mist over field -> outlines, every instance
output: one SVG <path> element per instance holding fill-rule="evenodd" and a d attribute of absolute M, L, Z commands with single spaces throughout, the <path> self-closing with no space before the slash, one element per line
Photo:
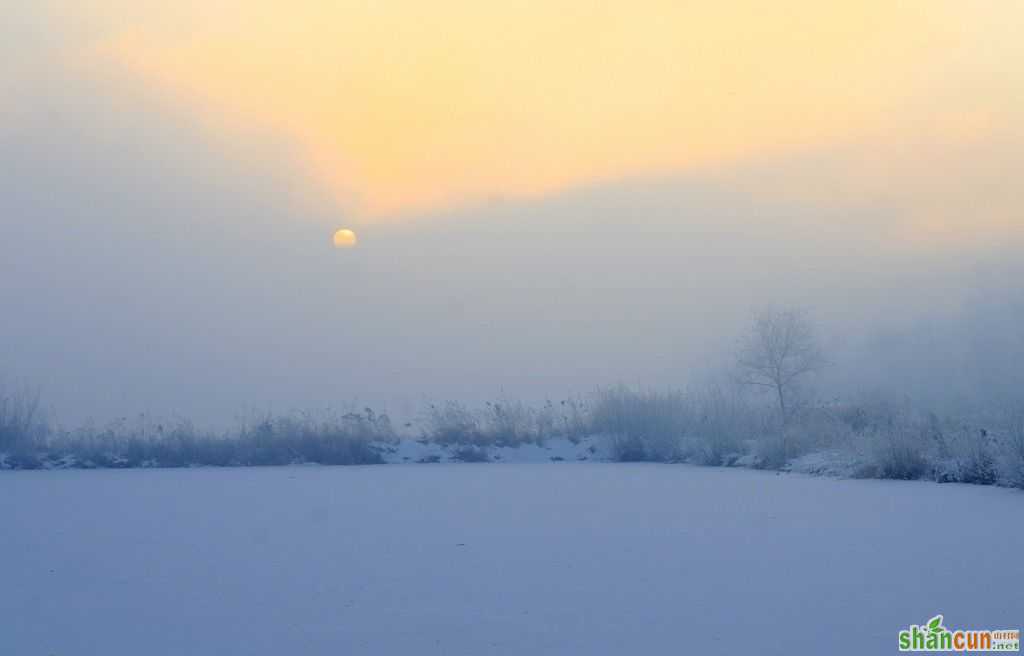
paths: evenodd
<path fill-rule="evenodd" d="M 30 383 L 62 422 L 102 421 L 143 412 L 222 424 L 246 408 L 285 410 L 352 403 L 379 406 L 404 417 L 439 399 L 560 398 L 615 384 L 682 387 L 719 371 L 753 312 L 768 305 L 809 308 L 837 365 L 828 374 L 827 396 L 872 393 L 879 388 L 931 402 L 976 401 L 1002 396 L 1022 376 L 1021 220 L 1012 193 L 1024 158 L 1019 125 L 992 124 L 984 135 L 940 149 L 917 133 L 876 136 L 863 142 L 799 148 L 708 168 L 583 183 L 536 198 L 493 196 L 461 205 L 373 221 L 347 210 L 305 176 L 301 151 L 273 132 L 219 134 L 189 114 L 185 102 L 123 71 L 68 57 L 70 47 L 23 39 L 5 47 L 22 55 L 5 63 L 9 103 L 0 119 L 0 198 L 3 329 L 0 363 L 7 384 Z M 340 253 L 331 247 L 330 234 L 341 224 L 357 228 L 360 248 Z"/>

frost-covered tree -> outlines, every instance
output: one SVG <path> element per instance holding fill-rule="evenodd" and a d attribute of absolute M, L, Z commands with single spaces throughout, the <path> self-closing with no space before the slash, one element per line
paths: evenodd
<path fill-rule="evenodd" d="M 793 309 L 769 309 L 756 315 L 748 333 L 742 338 L 737 355 L 738 380 L 741 384 L 770 390 L 776 398 L 783 423 L 787 422 L 793 410 L 795 391 L 800 379 L 823 368 L 827 364 L 812 324 L 804 311 Z"/>

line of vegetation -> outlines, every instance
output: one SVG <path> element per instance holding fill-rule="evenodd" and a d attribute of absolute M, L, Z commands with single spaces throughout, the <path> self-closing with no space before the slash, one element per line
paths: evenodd
<path fill-rule="evenodd" d="M 612 460 L 627 462 L 678 462 L 709 466 L 736 466 L 857 477 L 993 484 L 1024 488 L 1024 405 L 973 419 L 942 417 L 909 404 L 880 401 L 795 406 L 784 422 L 777 409 L 733 386 L 717 386 L 688 392 L 647 391 L 618 387 L 598 391 L 587 400 L 575 399 L 533 407 L 517 402 L 492 402 L 475 410 L 455 401 L 427 408 L 419 435 L 405 435 L 451 447 L 457 461 L 484 462 L 493 447 L 512 447 L 562 438 L 575 442 L 592 435 L 608 441 Z M 225 433 L 203 432 L 185 420 L 171 425 L 148 421 L 143 417 L 98 428 L 84 427 L 72 432 L 53 431 L 38 415 L 39 401 L 31 395 L 0 395 L 0 466 L 7 469 L 220 466 L 256 466 L 310 463 L 333 465 L 382 463 L 382 449 L 401 440 L 387 416 L 369 409 L 341 414 L 266 416 L 241 423 L 236 430 Z"/>
<path fill-rule="evenodd" d="M 453 459 L 465 462 L 489 461 L 491 449 L 563 439 L 577 443 L 586 436 L 606 440 L 613 461 L 682 462 L 710 466 L 738 466 L 868 478 L 915 479 L 1024 487 L 1024 400 L 974 416 L 942 416 L 905 400 L 815 401 L 812 382 L 816 373 L 828 365 L 805 313 L 785 309 L 759 314 L 739 344 L 733 370 L 725 382 L 684 391 L 635 390 L 621 386 L 600 390 L 590 396 L 533 406 L 515 401 L 488 402 L 476 410 L 455 401 L 429 406 L 421 417 L 417 435 L 398 433 L 387 416 L 367 408 L 357 412 L 264 416 L 245 421 L 228 433 L 201 432 L 186 420 L 169 425 L 140 418 L 132 422 L 117 422 L 104 428 L 84 427 L 71 432 L 56 430 L 43 417 L 38 394 L 0 392 L 0 468 L 243 466 L 298 464 L 376 464 L 401 438 L 427 440 L 450 448 Z"/>
<path fill-rule="evenodd" d="M 778 409 L 734 386 L 714 386 L 689 392 L 640 390 L 618 387 L 597 391 L 588 402 L 574 401 L 572 414 L 557 412 L 567 404 L 546 404 L 541 408 L 526 408 L 516 403 L 514 417 L 494 424 L 495 402 L 475 411 L 455 401 L 431 410 L 424 437 L 442 444 L 476 449 L 474 460 L 487 460 L 486 451 L 492 447 L 544 442 L 545 438 L 563 437 L 576 441 L 585 436 L 599 436 L 609 442 L 612 460 L 623 462 L 672 462 L 711 466 L 739 466 L 851 477 L 993 484 L 1024 488 L 1024 405 L 973 418 L 941 417 L 905 401 L 897 403 L 877 399 L 855 403 L 795 404 L 783 422 Z"/>
<path fill-rule="evenodd" d="M 388 417 L 369 409 L 337 415 L 331 413 L 264 416 L 242 422 L 234 431 L 219 433 L 199 430 L 189 421 L 179 421 L 171 424 L 151 421 L 143 415 L 132 421 L 118 421 L 99 429 L 87 426 L 68 433 L 52 429 L 38 416 L 38 404 L 25 395 L 0 395 L 0 468 L 25 469 L 70 467 L 89 468 L 179 467 L 196 466 L 263 466 L 311 463 L 329 465 L 377 464 L 383 463 L 380 445 L 397 439 Z"/>

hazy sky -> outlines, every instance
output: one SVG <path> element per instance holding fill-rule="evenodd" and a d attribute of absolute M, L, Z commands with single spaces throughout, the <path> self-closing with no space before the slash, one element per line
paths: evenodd
<path fill-rule="evenodd" d="M 1014 326 L 1024 314 L 1017 275 L 1024 230 L 1020 199 L 1024 158 L 1024 4 L 999 0 L 684 2 L 675 1 L 427 2 L 46 0 L 9 7 L 0 36 L 0 377 L 36 383 L 62 418 L 72 421 L 148 411 L 224 420 L 248 405 L 284 409 L 360 400 L 408 413 L 426 398 L 563 395 L 610 383 L 681 384 L 694 369 L 715 363 L 753 308 L 772 302 L 812 306 L 839 359 L 879 344 L 903 354 L 925 324 L 933 338 L 973 350 L 997 342 L 1016 355 L 1024 350 Z M 341 226 L 358 231 L 358 248 L 333 250 L 331 236 Z"/>

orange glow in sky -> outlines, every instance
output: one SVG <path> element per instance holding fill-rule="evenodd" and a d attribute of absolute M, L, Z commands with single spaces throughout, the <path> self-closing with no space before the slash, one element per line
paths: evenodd
<path fill-rule="evenodd" d="M 455 0 L 368 2 L 232 0 L 153 10 L 153 15 L 110 31 L 97 51 L 106 63 L 126 69 L 181 99 L 216 130 L 270 130 L 298 147 L 310 172 L 354 215 L 368 218 L 412 214 L 500 197 L 534 197 L 570 187 L 626 177 L 718 166 L 798 149 L 846 142 L 917 122 L 922 114 L 944 126 L 944 111 L 954 129 L 964 121 L 943 95 L 953 80 L 1004 86 L 993 73 L 1008 53 L 1021 54 L 1007 28 L 996 34 L 985 29 L 1024 17 L 1020 9 L 939 0 L 822 2 L 818 0 L 776 0 L 718 3 L 670 0 L 511 2 L 496 3 Z M 173 12 L 179 29 L 161 27 L 160 11 Z M 93 12 L 112 4 L 94 0 Z M 1011 75 L 1021 83 L 1019 65 Z"/>

